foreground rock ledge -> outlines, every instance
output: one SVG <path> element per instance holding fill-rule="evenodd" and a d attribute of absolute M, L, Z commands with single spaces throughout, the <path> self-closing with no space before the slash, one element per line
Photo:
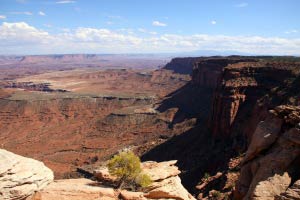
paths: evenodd
<path fill-rule="evenodd" d="M 69 200 L 116 200 L 120 199 L 127 200 L 167 199 L 174 200 L 196 200 L 193 196 L 189 194 L 187 190 L 182 186 L 181 181 L 178 175 L 180 172 L 175 165 L 177 161 L 159 162 L 161 163 L 154 162 L 144 162 L 141 166 L 145 172 L 149 175 L 153 182 L 148 188 L 145 188 L 144 192 L 132 192 L 124 190 L 119 191 L 105 186 L 105 183 L 116 180 L 115 178 L 109 175 L 107 168 L 96 169 L 94 173 L 99 182 L 97 182 L 87 179 L 79 179 L 57 180 L 50 184 L 45 188 L 34 195 L 30 200 L 60 200 L 58 199 Z"/>
<path fill-rule="evenodd" d="M 0 149 L 0 200 L 22 200 L 31 195 L 35 192 L 40 190 L 52 182 L 54 177 L 53 172 L 42 163 L 36 160 L 20 156 L 2 149 Z"/>

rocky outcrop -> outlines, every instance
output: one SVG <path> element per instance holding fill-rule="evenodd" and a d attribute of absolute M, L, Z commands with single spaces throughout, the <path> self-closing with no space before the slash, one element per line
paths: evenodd
<path fill-rule="evenodd" d="M 186 200 L 190 200 L 195 199 L 183 186 L 179 177 L 180 172 L 175 165 L 177 161 L 173 160 L 175 161 L 157 162 L 152 161 L 142 162 L 141 166 L 143 173 L 148 174 L 153 182 L 152 184 L 143 190 L 143 192 L 137 192 L 121 191 L 120 196 L 124 199 L 167 199 Z M 108 170 L 104 167 L 95 170 L 94 173 L 95 177 L 101 182 L 106 183 L 115 181 L 115 177 L 109 175 Z"/>
<path fill-rule="evenodd" d="M 28 158 L 17 155 L 2 149 L 0 149 L 0 199 L 7 200 L 22 200 L 31 195 L 35 192 L 42 189 L 52 182 L 54 177 L 52 171 L 48 168 L 41 162 Z"/>
<path fill-rule="evenodd" d="M 294 169 L 298 168 L 298 164 L 295 164 L 300 155 L 300 129 L 299 125 L 300 121 L 300 106 L 287 106 L 283 105 L 277 107 L 269 113 L 269 115 L 265 121 L 259 123 L 254 133 L 250 144 L 245 156 L 241 170 L 241 174 L 238 182 L 235 195 L 237 199 L 255 199 L 259 200 L 268 199 L 274 199 L 274 197 L 286 192 L 286 191 L 294 179 L 300 178 L 298 174 Z M 292 190 L 293 188 L 287 191 L 287 192 Z"/>

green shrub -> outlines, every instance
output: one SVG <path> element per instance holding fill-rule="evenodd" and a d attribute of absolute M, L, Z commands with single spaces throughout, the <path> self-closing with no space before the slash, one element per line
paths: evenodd
<path fill-rule="evenodd" d="M 146 174 L 140 173 L 136 178 L 135 180 L 136 184 L 137 184 L 143 188 L 149 186 L 152 182 L 151 178 Z"/>
<path fill-rule="evenodd" d="M 203 177 L 203 180 L 206 181 L 210 178 L 210 174 L 206 172 Z"/>
<path fill-rule="evenodd" d="M 150 178 L 147 174 L 143 174 L 142 171 L 140 164 L 141 165 L 139 157 L 134 154 L 133 152 L 129 151 L 125 151 L 119 153 L 109 160 L 108 165 L 109 173 L 117 177 L 119 181 L 119 188 L 123 188 L 124 185 L 133 189 L 134 189 L 138 186 L 142 187 L 146 187 L 150 185 L 152 182 Z"/>

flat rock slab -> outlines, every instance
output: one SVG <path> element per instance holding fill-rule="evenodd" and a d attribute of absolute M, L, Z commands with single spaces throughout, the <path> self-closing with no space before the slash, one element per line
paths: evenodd
<path fill-rule="evenodd" d="M 62 180 L 57 180 L 50 184 L 45 188 L 37 193 L 35 195 L 31 200 L 101 200 L 113 200 L 117 199 L 117 195 L 114 189 L 97 185 L 97 183 L 91 180 L 87 179 L 66 179 Z"/>

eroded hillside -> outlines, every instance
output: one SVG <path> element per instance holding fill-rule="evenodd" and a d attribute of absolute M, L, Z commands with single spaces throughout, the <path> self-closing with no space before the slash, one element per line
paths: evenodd
<path fill-rule="evenodd" d="M 123 148 L 130 146 L 151 145 L 152 141 L 156 142 L 162 138 L 167 139 L 188 126 L 179 127 L 176 132 L 170 126 L 177 109 L 170 109 L 166 112 L 162 113 L 157 110 L 158 104 L 167 94 L 185 85 L 190 78 L 186 76 L 173 74 L 168 71 L 122 70 L 80 70 L 53 72 L 10 81 L 2 81 L 0 105 L 1 109 L 0 113 L 1 147 L 22 155 L 30 156 L 43 161 L 54 171 L 57 177 L 65 177 L 72 176 L 78 166 L 104 160 L 113 153 Z"/>

